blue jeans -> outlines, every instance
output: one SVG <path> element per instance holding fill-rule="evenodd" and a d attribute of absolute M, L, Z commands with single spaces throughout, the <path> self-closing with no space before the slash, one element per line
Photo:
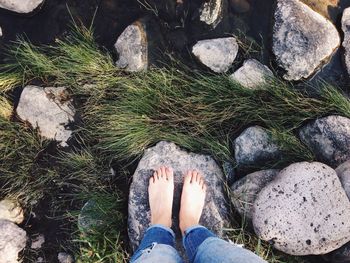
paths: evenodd
<path fill-rule="evenodd" d="M 216 237 L 213 233 L 203 226 L 198 225 L 187 229 L 183 238 L 183 243 L 187 256 L 191 263 L 268 263 L 256 255 L 252 252 L 240 247 L 236 246 Z M 147 230 L 139 247 L 131 258 L 130 263 L 184 263 L 174 246 L 175 244 L 175 234 L 171 229 L 160 225 L 153 225 Z"/>

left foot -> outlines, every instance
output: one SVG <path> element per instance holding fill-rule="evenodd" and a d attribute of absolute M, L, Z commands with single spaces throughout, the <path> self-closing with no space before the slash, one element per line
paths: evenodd
<path fill-rule="evenodd" d="M 174 190 L 174 186 L 173 169 L 163 166 L 158 169 L 153 175 L 150 179 L 149 184 L 149 201 L 151 213 L 151 225 L 158 224 L 163 225 L 167 227 L 171 227 L 172 223 L 172 209 Z"/>

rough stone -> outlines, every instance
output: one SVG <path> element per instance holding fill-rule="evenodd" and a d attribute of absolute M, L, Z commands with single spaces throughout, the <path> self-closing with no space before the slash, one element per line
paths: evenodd
<path fill-rule="evenodd" d="M 242 67 L 241 67 L 230 76 L 233 80 L 241 84 L 242 86 L 253 89 L 263 85 L 266 84 L 266 79 L 270 77 L 270 78 L 274 76 L 271 70 L 266 66 L 262 64 L 258 61 L 254 59 L 250 59 L 245 61 Z"/>
<path fill-rule="evenodd" d="M 59 263 L 73 263 L 74 261 L 73 257 L 71 255 L 64 252 L 60 252 L 58 255 L 58 259 Z"/>
<path fill-rule="evenodd" d="M 350 159 L 350 119 L 340 116 L 332 115 L 322 118 L 318 119 L 306 125 L 300 129 L 299 134 L 301 139 L 314 153 L 319 160 L 333 166 L 336 166 Z"/>
<path fill-rule="evenodd" d="M 5 200 L 0 201 L 0 220 L 7 220 L 17 224 L 21 224 L 22 223 L 24 219 L 24 215 L 23 210 L 19 204 L 16 201 L 8 199 L 3 199 Z"/>
<path fill-rule="evenodd" d="M 75 110 L 70 99 L 68 97 L 66 89 L 62 87 L 46 87 L 46 88 L 35 86 L 26 86 L 21 95 L 17 109 L 17 113 L 20 119 L 27 121 L 35 128 L 39 128 L 41 136 L 50 139 L 58 140 L 62 146 L 67 146 L 67 142 L 73 132 L 65 127 L 74 121 Z"/>
<path fill-rule="evenodd" d="M 252 212 L 254 202 L 259 192 L 270 182 L 276 177 L 280 170 L 272 169 L 268 170 L 264 170 L 255 172 L 247 175 L 238 181 L 235 182 L 231 187 L 231 200 L 234 206 L 242 217 L 251 221 L 252 217 Z"/>
<path fill-rule="evenodd" d="M 4 36 L 3 35 L 3 32 L 1 26 L 0 28 L 0 37 Z"/>
<path fill-rule="evenodd" d="M 253 126 L 246 129 L 235 139 L 234 143 L 235 155 L 235 159 L 239 167 L 244 167 L 255 166 L 259 165 L 264 164 L 268 161 L 275 160 L 279 159 L 281 152 L 278 146 L 273 140 L 268 132 L 265 128 L 258 126 Z"/>
<path fill-rule="evenodd" d="M 43 5 L 44 0 L 0 0 L 0 8 L 3 8 L 14 12 L 21 13 L 30 13 L 40 6 L 42 3 Z"/>
<path fill-rule="evenodd" d="M 336 170 L 337 174 L 348 197 L 350 200 L 350 160 L 349 160 L 337 167 Z"/>
<path fill-rule="evenodd" d="M 275 15 L 275 22 L 273 32 L 273 51 L 277 59 L 277 63 L 286 70 L 285 79 L 290 80 L 299 80 L 311 76 L 323 63 L 328 61 L 331 56 L 340 44 L 340 37 L 337 30 L 333 24 L 321 15 L 314 11 L 308 6 L 298 0 L 278 0 Z"/>
<path fill-rule="evenodd" d="M 217 28 L 216 27 L 221 21 L 223 17 L 225 0 L 208 0 L 210 1 L 205 1 L 200 9 L 200 21 L 201 21 L 213 28 Z"/>
<path fill-rule="evenodd" d="M 148 181 L 154 170 L 163 165 L 172 167 L 174 171 L 174 178 L 175 184 L 173 214 L 173 228 L 177 234 L 177 245 L 178 249 L 182 249 L 181 240 L 181 235 L 178 226 L 178 217 L 180 201 L 180 197 L 183 183 L 183 177 L 188 170 L 194 169 L 201 172 L 208 186 L 205 205 L 200 223 L 210 229 L 221 237 L 223 228 L 227 223 L 227 218 L 228 214 L 227 205 L 224 194 L 224 176 L 220 168 L 214 160 L 209 156 L 190 153 L 182 150 L 173 143 L 162 141 L 155 146 L 146 150 L 133 176 L 133 180 L 130 188 L 129 201 L 129 208 L 128 229 L 131 246 L 134 250 L 138 247 L 139 243 L 142 238 L 145 231 L 150 226 L 150 212 L 148 200 Z"/>
<path fill-rule="evenodd" d="M 18 254 L 25 248 L 26 244 L 27 237 L 26 236 L 26 232 L 20 228 L 15 224 L 7 220 L 0 220 L 0 263 L 16 263 L 20 262 L 18 259 Z"/>
<path fill-rule="evenodd" d="M 133 72 L 146 70 L 148 67 L 148 41 L 145 26 L 142 22 L 136 20 L 136 22 L 128 26 L 122 33 L 119 37 L 114 46 L 116 50 L 119 55 L 119 58 L 116 63 L 117 67 L 125 69 L 126 71 Z"/>
<path fill-rule="evenodd" d="M 328 253 L 342 246 L 350 240 L 350 221 L 348 220 L 350 216 L 350 203 L 335 171 L 327 165 L 316 162 L 311 163 L 305 162 L 290 165 L 279 173 L 275 179 L 259 192 L 253 208 L 253 223 L 255 231 L 261 239 L 271 242 L 275 248 L 291 255 L 316 255 Z"/>
<path fill-rule="evenodd" d="M 346 8 L 343 13 L 342 20 L 342 30 L 344 33 L 344 39 L 343 44 L 342 44 L 345 51 L 345 63 L 348 74 L 350 75 L 350 8 Z"/>
<path fill-rule="evenodd" d="M 229 37 L 225 38 L 221 38 L 202 40 L 197 42 L 192 48 L 192 52 L 198 59 L 202 63 L 213 71 L 219 73 L 223 73 L 227 71 L 231 66 L 235 59 L 237 55 L 239 47 L 235 38 L 233 37 Z"/>

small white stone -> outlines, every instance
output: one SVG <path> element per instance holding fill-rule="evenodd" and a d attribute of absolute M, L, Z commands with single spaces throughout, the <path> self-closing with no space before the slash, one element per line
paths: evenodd
<path fill-rule="evenodd" d="M 54 139 L 61 142 L 61 146 L 67 146 L 67 142 L 73 132 L 65 127 L 70 123 L 74 121 L 75 110 L 71 100 L 67 100 L 67 93 L 65 88 L 61 87 L 49 87 L 45 88 L 36 86 L 26 86 L 21 95 L 17 109 L 17 113 L 20 119 L 27 121 L 35 128 L 39 128 L 41 136 L 50 139 Z"/>
<path fill-rule="evenodd" d="M 229 37 L 225 38 L 221 38 L 202 40 L 197 42 L 192 48 L 192 52 L 198 59 L 202 63 L 213 71 L 217 73 L 224 73 L 230 68 L 236 57 L 239 49 L 238 43 L 234 37 Z"/>
<path fill-rule="evenodd" d="M 59 263 L 73 263 L 74 261 L 73 257 L 70 255 L 64 252 L 60 252 L 58 255 L 58 259 Z"/>
<path fill-rule="evenodd" d="M 29 13 L 33 11 L 40 5 L 45 1 L 43 0 L 0 0 L 0 8 L 2 8 L 19 13 Z"/>
<path fill-rule="evenodd" d="M 222 0 L 211 0 L 203 3 L 203 4 L 200 11 L 200 20 L 213 28 L 215 28 L 220 22 L 222 18 L 223 14 L 223 9 L 224 1 Z"/>
<path fill-rule="evenodd" d="M 241 84 L 242 86 L 253 89 L 263 85 L 266 84 L 266 80 L 269 78 L 273 77 L 273 74 L 271 70 L 266 66 L 262 64 L 258 61 L 254 59 L 250 59 L 245 61 L 242 67 L 241 67 L 230 76 L 233 80 Z"/>
<path fill-rule="evenodd" d="M 8 220 L 12 222 L 17 224 L 21 224 L 23 222 L 24 218 L 24 214 L 22 209 L 18 203 L 16 201 L 8 199 L 3 199 L 5 200 L 0 201 L 0 219 L 4 220 Z"/>
<path fill-rule="evenodd" d="M 31 245 L 31 249 L 40 249 L 45 242 L 45 238 L 44 235 L 40 234 L 36 236 L 32 239 Z"/>

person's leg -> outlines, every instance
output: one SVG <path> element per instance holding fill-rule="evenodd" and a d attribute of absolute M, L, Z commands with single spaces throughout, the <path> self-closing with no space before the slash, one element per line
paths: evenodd
<path fill-rule="evenodd" d="M 171 218 L 174 186 L 173 173 L 171 169 L 165 167 L 161 167 L 154 173 L 153 177 L 151 177 L 149 185 L 149 199 L 151 214 L 151 227 L 147 229 L 138 249 L 135 252 L 130 261 L 132 263 L 150 263 L 159 262 L 180 263 L 182 261 L 178 253 L 174 247 L 175 241 L 175 234 L 170 228 L 172 223 Z"/>
<path fill-rule="evenodd" d="M 217 237 L 205 227 L 198 225 L 204 205 L 206 191 L 206 187 L 202 177 L 197 171 L 190 171 L 185 178 L 181 200 L 180 217 L 180 228 L 183 234 L 183 243 L 187 255 L 191 262 L 198 263 L 259 263 L 266 262 L 253 253 L 249 251 L 229 243 Z"/>

